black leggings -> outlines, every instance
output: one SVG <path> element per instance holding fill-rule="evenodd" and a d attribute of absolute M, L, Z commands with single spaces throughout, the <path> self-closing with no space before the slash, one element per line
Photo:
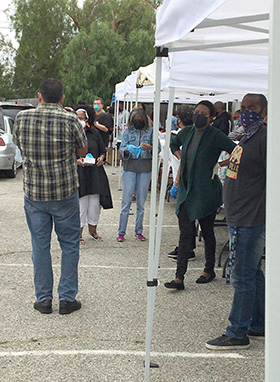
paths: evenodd
<path fill-rule="evenodd" d="M 177 261 L 176 278 L 183 280 L 185 274 L 187 270 L 188 261 L 188 257 L 191 251 L 194 247 L 194 238 L 196 234 L 195 221 L 190 221 L 187 211 L 185 203 L 181 204 L 178 216 L 180 233 Z M 216 211 L 209 216 L 199 219 L 198 219 L 202 232 L 202 236 L 204 240 L 205 256 L 205 265 L 204 272 L 211 274 L 214 272 L 215 259 L 216 241 L 214 233 L 214 222 L 216 215 Z"/>

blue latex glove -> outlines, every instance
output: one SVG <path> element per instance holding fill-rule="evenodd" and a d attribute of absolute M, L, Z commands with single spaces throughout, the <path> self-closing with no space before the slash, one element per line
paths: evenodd
<path fill-rule="evenodd" d="M 175 199 L 177 199 L 178 187 L 176 187 L 173 183 L 173 185 L 170 191 L 170 195 Z"/>
<path fill-rule="evenodd" d="M 140 146 L 138 147 L 137 147 L 134 145 L 127 145 L 126 148 L 126 150 L 135 155 L 136 155 L 137 159 L 139 156 L 141 151 L 144 152 L 144 150 L 142 150 Z"/>

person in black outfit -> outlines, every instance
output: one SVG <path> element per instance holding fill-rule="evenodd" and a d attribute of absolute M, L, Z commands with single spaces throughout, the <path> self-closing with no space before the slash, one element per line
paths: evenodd
<path fill-rule="evenodd" d="M 216 118 L 213 120 L 212 125 L 213 126 L 217 128 L 223 132 L 227 135 L 229 134 L 230 118 L 229 114 L 226 111 L 222 102 L 219 101 L 215 103 L 214 106 L 216 113 Z"/>
<path fill-rule="evenodd" d="M 88 225 L 89 232 L 94 240 L 102 240 L 101 236 L 98 235 L 97 230 L 97 226 L 99 219 L 101 206 L 105 209 L 113 208 L 111 194 L 108 179 L 103 164 L 106 153 L 105 147 L 99 131 L 94 126 L 89 124 L 89 115 L 85 109 L 78 109 L 76 112 L 84 127 L 88 142 L 88 151 L 96 160 L 96 164 L 88 166 L 89 165 L 84 164 L 84 158 L 77 158 L 79 181 L 79 192 L 80 214 L 81 228 L 80 239 L 80 243 L 83 244 L 85 240 L 82 238 L 83 228 L 87 223 Z M 90 114 L 94 113 L 93 109 Z"/>
<path fill-rule="evenodd" d="M 98 130 L 103 140 L 105 146 L 106 152 L 109 144 L 109 138 L 113 131 L 113 120 L 111 116 L 104 111 L 104 100 L 100 97 L 95 99 L 93 106 L 96 112 L 96 115 L 95 126 Z"/>

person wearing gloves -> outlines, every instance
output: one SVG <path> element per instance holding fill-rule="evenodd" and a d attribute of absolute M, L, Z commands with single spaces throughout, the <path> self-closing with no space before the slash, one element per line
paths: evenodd
<path fill-rule="evenodd" d="M 164 284 L 166 288 L 184 290 L 184 277 L 187 270 L 188 261 L 188 257 L 193 245 L 193 237 L 195 233 L 195 220 L 198 219 L 201 228 L 204 241 L 206 262 L 203 274 L 195 281 L 200 284 L 211 282 L 215 277 L 214 269 L 216 242 L 214 232 L 214 222 L 217 208 L 222 205 L 222 186 L 217 174 L 213 175 L 214 168 L 217 163 L 220 153 L 224 150 L 230 154 L 236 145 L 222 131 L 210 126 L 215 110 L 212 103 L 208 101 L 201 101 L 196 105 L 193 117 L 193 121 L 194 125 L 190 128 L 184 129 L 175 136 L 171 143 L 171 152 L 181 160 L 181 165 L 178 188 L 173 184 L 171 195 L 177 197 L 177 207 L 176 212 L 178 217 L 180 233 L 177 261 L 177 266 L 175 279 Z"/>
<path fill-rule="evenodd" d="M 105 159 L 106 151 L 102 138 L 99 132 L 94 126 L 94 112 L 93 108 L 86 109 L 78 109 L 76 112 L 84 129 L 88 142 L 88 153 L 85 158 L 78 158 L 77 161 L 78 166 L 79 186 L 80 225 L 81 226 L 80 237 L 80 244 L 84 244 L 84 240 L 82 236 L 84 227 L 87 223 L 90 236 L 95 240 L 99 241 L 103 239 L 97 232 L 97 225 L 99 221 L 101 205 L 105 209 L 113 208 L 109 183 L 103 164 Z M 95 159 L 95 164 L 89 165 L 84 162 L 87 158 Z"/>
<path fill-rule="evenodd" d="M 120 147 L 120 153 L 124 161 L 122 202 L 117 239 L 118 242 L 123 242 L 126 231 L 129 213 L 130 208 L 134 191 L 136 190 L 136 194 L 137 210 L 135 226 L 135 238 L 141 241 L 147 240 L 143 234 L 143 227 L 144 207 L 151 178 L 152 165 L 153 133 L 153 128 L 148 123 L 148 119 L 146 114 L 142 108 L 136 107 L 130 113 L 128 121 L 128 128 L 124 131 Z M 160 151 L 160 144 L 158 141 L 158 154 Z"/>

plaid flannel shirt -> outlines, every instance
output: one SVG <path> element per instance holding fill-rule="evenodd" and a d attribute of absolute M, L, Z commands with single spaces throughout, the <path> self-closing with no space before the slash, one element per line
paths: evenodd
<path fill-rule="evenodd" d="M 77 117 L 74 113 L 65 112 L 58 104 L 47 103 L 45 104 L 39 104 L 36 109 L 31 109 L 19 112 L 14 125 L 14 143 L 19 146 L 22 152 L 23 162 L 23 188 L 26 196 L 32 200 L 41 201 L 45 201 L 62 200 L 70 196 L 79 186 L 77 172 L 76 153 L 76 149 L 84 147 L 87 143 L 87 139 L 80 123 Z"/>

